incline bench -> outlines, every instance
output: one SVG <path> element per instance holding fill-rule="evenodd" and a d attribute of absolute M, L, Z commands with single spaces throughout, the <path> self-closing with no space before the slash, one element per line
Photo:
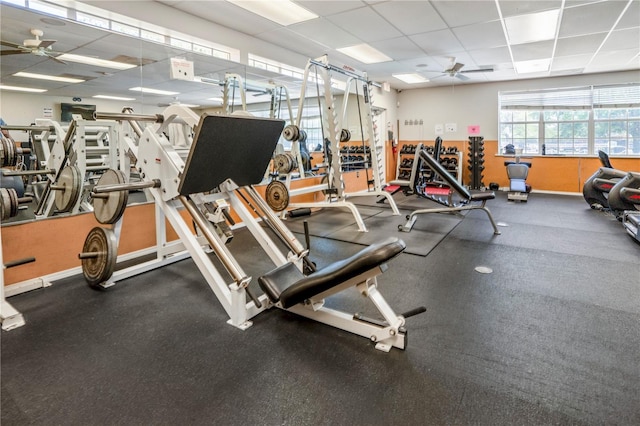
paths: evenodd
<path fill-rule="evenodd" d="M 450 188 L 458 194 L 462 199 L 460 203 L 455 204 L 450 201 L 443 201 L 433 198 L 429 198 L 445 206 L 438 208 L 422 209 L 416 210 L 407 216 L 407 221 L 405 225 L 398 225 L 399 230 L 405 232 L 410 232 L 416 221 L 418 215 L 430 213 L 448 213 L 469 210 L 479 209 L 484 211 L 487 215 L 493 227 L 495 236 L 500 234 L 500 233 L 490 211 L 485 205 L 488 200 L 495 198 L 495 192 L 476 192 L 472 193 L 463 186 L 438 162 L 433 158 L 423 149 L 419 153 L 420 160 L 425 162 L 428 166 L 448 184 Z M 475 202 L 480 202 L 480 204 L 470 204 Z M 411 185 L 415 185 L 414 181 Z"/>

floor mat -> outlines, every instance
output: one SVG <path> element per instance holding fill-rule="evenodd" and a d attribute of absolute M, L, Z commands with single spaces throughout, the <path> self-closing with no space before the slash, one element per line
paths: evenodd
<path fill-rule="evenodd" d="M 373 216 L 369 217 L 364 220 L 369 232 L 359 232 L 351 227 L 344 227 L 326 235 L 325 238 L 365 245 L 369 245 L 391 236 L 400 238 L 407 244 L 406 253 L 422 256 L 428 255 L 448 233 L 460 223 L 461 218 L 453 215 L 443 215 L 433 214 L 419 218 L 411 232 L 400 232 L 397 226 L 405 224 L 407 211 L 401 211 L 401 216 L 395 216 L 390 212 L 385 211 Z"/>
<path fill-rule="evenodd" d="M 288 218 L 284 221 L 288 228 L 293 232 L 300 233 L 304 233 L 304 221 L 307 221 L 309 226 L 309 234 L 313 236 L 325 237 L 339 229 L 346 228 L 352 229 L 355 232 L 360 233 L 356 220 L 352 213 L 347 208 L 326 208 L 311 213 L 311 215 L 292 218 Z M 382 208 L 373 208 L 358 206 L 357 209 L 363 221 L 367 218 L 380 213 Z"/>

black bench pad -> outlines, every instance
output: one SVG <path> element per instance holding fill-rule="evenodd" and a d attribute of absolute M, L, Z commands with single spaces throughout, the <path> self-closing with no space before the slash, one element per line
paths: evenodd
<path fill-rule="evenodd" d="M 286 309 L 359 275 L 389 260 L 404 250 L 407 246 L 402 240 L 392 237 L 378 243 L 370 245 L 347 259 L 335 262 L 321 270 L 305 277 L 296 267 L 293 263 L 289 262 L 258 278 L 259 285 L 273 303 L 281 302 L 282 307 Z"/>

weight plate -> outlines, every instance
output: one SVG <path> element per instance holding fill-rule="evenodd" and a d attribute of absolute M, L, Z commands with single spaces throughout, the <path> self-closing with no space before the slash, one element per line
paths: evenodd
<path fill-rule="evenodd" d="M 298 140 L 301 144 L 302 143 L 306 142 L 307 138 L 307 134 L 305 130 L 299 129 L 299 135 Z"/>
<path fill-rule="evenodd" d="M 94 214 L 97 221 L 102 224 L 115 224 L 122 216 L 127 204 L 129 191 L 117 191 L 99 194 L 99 197 L 92 198 L 92 202 L 94 210 Z M 125 184 L 125 174 L 119 170 L 108 169 L 101 176 L 96 185 L 97 186 L 120 184 Z"/>
<path fill-rule="evenodd" d="M 299 135 L 299 130 L 297 126 L 293 125 L 287 125 L 283 130 L 283 136 L 285 140 L 290 141 L 294 141 L 298 140 L 300 133 Z"/>
<path fill-rule="evenodd" d="M 340 135 L 340 142 L 346 142 L 350 140 L 351 139 L 351 135 L 350 131 L 346 129 L 342 129 Z"/>
<path fill-rule="evenodd" d="M 9 188 L 8 191 L 9 196 L 10 200 L 10 216 L 8 217 L 13 217 L 17 215 L 19 205 L 17 193 L 13 188 Z"/>
<path fill-rule="evenodd" d="M 277 212 L 283 211 L 288 206 L 289 202 L 289 194 L 287 188 L 285 184 L 279 181 L 273 181 L 269 183 L 266 189 L 266 201 L 271 209 Z"/>
<path fill-rule="evenodd" d="M 106 282 L 112 275 L 115 269 L 117 256 L 117 241 L 114 231 L 110 229 L 99 227 L 94 227 L 89 233 L 83 245 L 83 254 L 95 254 L 95 256 L 81 259 L 83 274 L 88 284 L 92 287 L 99 287 L 99 285 Z"/>
<path fill-rule="evenodd" d="M 6 164 L 5 163 L 5 158 L 7 158 L 7 152 L 5 139 L 2 137 L 0 137 L 0 167 L 4 167 L 8 165 Z"/>
<path fill-rule="evenodd" d="M 15 190 L 8 188 L 0 188 L 0 220 L 6 220 L 14 216 L 14 211 L 18 212 L 17 211 L 17 206 L 14 207 L 14 197 L 17 205 L 17 197 L 11 195 L 12 190 L 15 196 Z"/>
<path fill-rule="evenodd" d="M 68 212 L 72 210 L 82 192 L 83 181 L 80 170 L 77 166 L 67 166 L 62 171 L 58 180 L 54 185 L 62 187 L 65 189 L 55 191 L 55 204 L 58 211 L 63 212 Z"/>
<path fill-rule="evenodd" d="M 282 153 L 284 154 L 279 154 L 275 156 L 274 160 L 274 164 L 277 172 L 284 174 L 292 172 L 297 165 L 295 159 L 292 154 L 288 153 Z"/>

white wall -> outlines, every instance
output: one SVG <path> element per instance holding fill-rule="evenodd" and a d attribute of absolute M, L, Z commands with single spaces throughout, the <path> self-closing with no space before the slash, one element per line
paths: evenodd
<path fill-rule="evenodd" d="M 435 130 L 436 124 L 444 126 L 448 123 L 456 123 L 457 132 L 445 132 L 440 136 L 445 140 L 467 140 L 467 125 L 480 125 L 480 135 L 489 140 L 498 140 L 498 91 L 556 88 L 619 83 L 640 82 L 640 75 L 637 71 L 597 74 L 499 82 L 445 86 L 432 88 L 405 90 L 398 94 L 398 120 L 400 120 L 400 140 L 433 140 L 437 136 Z M 423 125 L 405 125 L 405 120 L 417 120 L 423 119 Z"/>

